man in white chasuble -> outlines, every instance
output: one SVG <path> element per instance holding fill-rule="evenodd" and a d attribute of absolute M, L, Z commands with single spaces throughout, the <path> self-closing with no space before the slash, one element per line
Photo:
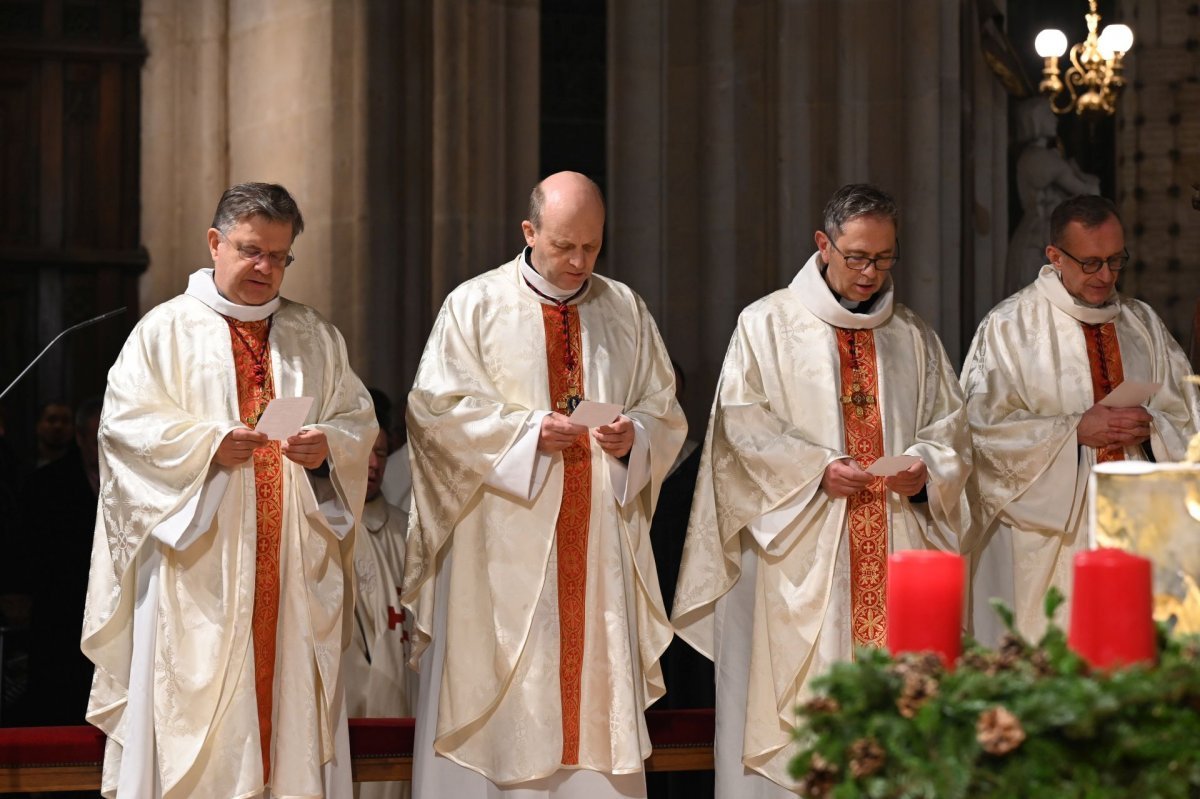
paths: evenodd
<path fill-rule="evenodd" d="M 623 284 L 593 273 L 603 236 L 605 208 L 598 186 L 577 172 L 547 176 L 531 193 L 529 217 L 522 225 L 527 246 L 514 260 L 458 286 L 443 304 L 420 363 L 407 410 L 413 484 L 403 601 L 414 617 L 414 664 L 420 672 L 413 784 L 416 799 L 444 797 L 589 797 L 645 795 L 643 761 L 651 751 L 643 710 L 665 692 L 658 659 L 673 636 L 661 599 L 648 533 L 658 490 L 686 435 L 686 422 L 674 394 L 672 367 L 653 320 L 639 297 Z M 591 401 L 617 406 L 591 430 L 570 417 Z"/>
<path fill-rule="evenodd" d="M 967 515 L 963 487 L 970 468 L 969 442 L 961 392 L 938 336 L 916 313 L 893 301 L 893 275 L 902 274 L 896 202 L 875 186 L 854 183 L 838 190 L 825 206 L 823 227 L 815 233 L 817 249 L 789 285 L 744 309 L 726 355 L 709 424 L 675 598 L 673 619 L 680 636 L 716 663 L 716 795 L 725 799 L 792 796 L 796 788 L 787 773 L 796 706 L 807 696 L 809 682 L 835 662 L 852 659 L 855 647 L 885 645 L 887 556 L 893 550 L 932 548 L 957 551 Z M 884 456 L 909 456 L 880 477 L 867 471 Z"/>
<path fill-rule="evenodd" d="M 1099 196 L 1078 196 L 1064 201 L 1051 214 L 1051 242 L 1046 248 L 1047 263 L 1033 283 L 997 305 L 981 322 L 963 367 L 962 380 L 977 463 L 967 490 L 981 544 L 974 566 L 973 611 L 976 636 L 990 644 L 1003 630 L 988 600 L 998 596 L 1015 609 L 1019 630 L 1036 639 L 1045 629 L 1043 597 L 1051 585 L 1061 589 L 1069 601 L 1074 554 L 1088 547 L 1087 481 L 1094 463 L 1124 460 L 1180 461 L 1197 426 L 1197 397 L 1183 379 L 1190 371 L 1188 360 L 1156 314 L 1143 302 L 1122 296 L 1115 290 L 1119 275 L 1129 262 L 1122 223 L 1112 202 Z M 1110 407 L 1100 402 L 1124 382 L 1162 384 L 1147 402 L 1145 391 Z M 1068 605 L 1060 609 L 1059 621 L 1068 619 Z"/>
<path fill-rule="evenodd" d="M 101 485 L 81 646 L 96 668 L 86 719 L 108 733 L 102 791 L 106 797 L 350 797 L 352 792 L 341 661 L 352 623 L 354 533 L 365 498 L 368 454 L 378 432 L 369 395 L 349 366 L 343 338 L 318 312 L 279 295 L 303 219 L 293 198 L 281 185 L 247 182 L 223 194 L 207 235 L 213 266 L 191 274 L 185 293 L 153 309 L 136 325 L 109 374 L 99 435 Z M 273 398 L 313 398 L 305 425 L 280 442 L 254 427 Z M 318 504 L 309 472 L 325 463 L 334 496 Z"/>

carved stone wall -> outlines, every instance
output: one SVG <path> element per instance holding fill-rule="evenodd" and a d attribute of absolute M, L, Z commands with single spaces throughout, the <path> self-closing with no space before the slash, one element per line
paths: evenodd
<path fill-rule="evenodd" d="M 1128 0 L 1120 5 L 1123 16 L 1135 32 L 1135 45 L 1128 58 L 1128 84 L 1118 119 L 1118 201 L 1125 224 L 1127 244 L 1133 258 L 1129 272 L 1122 280 L 1122 291 L 1140 297 L 1152 305 L 1185 348 L 1189 346 L 1200 289 L 1200 225 L 1190 203 L 1191 184 L 1200 182 L 1200 4 L 1192 0 Z"/>

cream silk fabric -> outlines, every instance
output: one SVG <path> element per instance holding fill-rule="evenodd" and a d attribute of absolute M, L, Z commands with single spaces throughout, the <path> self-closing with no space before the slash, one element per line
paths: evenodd
<path fill-rule="evenodd" d="M 417 675 L 407 667 L 411 622 L 400 622 L 401 610 L 399 594 L 404 559 L 407 513 L 389 504 L 381 495 L 364 505 L 362 521 L 355 543 L 354 563 L 357 587 L 354 630 L 343 660 L 348 713 L 351 718 L 410 717 L 415 712 Z M 408 782 L 370 782 L 355 785 L 355 799 L 402 799 L 410 794 Z"/>
<path fill-rule="evenodd" d="M 1052 266 L 1046 264 L 1035 282 L 998 305 L 982 320 L 963 366 L 962 381 L 975 450 L 975 468 L 968 489 L 977 534 L 983 539 L 974 566 L 974 618 L 976 634 L 985 642 L 994 642 L 1002 629 L 988 599 L 997 596 L 1015 608 L 1019 630 L 1036 639 L 1044 629 L 1043 594 L 1054 584 L 1069 597 L 1073 554 L 1087 548 L 1088 510 L 1086 506 L 1086 482 L 1096 458 L 1095 449 L 1078 446 L 1076 430 L 1083 413 L 1094 404 L 1091 373 L 1081 321 L 1093 324 L 1113 321 L 1118 335 L 1124 379 L 1164 383 L 1146 406 L 1153 419 L 1150 443 L 1156 461 L 1181 460 L 1198 421 L 1194 393 L 1182 380 L 1191 370 L 1184 354 L 1154 312 L 1141 301 L 1122 297 L 1098 309 L 1074 303 Z M 1140 447 L 1125 448 L 1126 459 L 1145 459 Z M 1060 620 L 1067 620 L 1069 604 L 1060 610 Z"/>
<path fill-rule="evenodd" d="M 436 321 L 407 404 L 415 505 L 410 517 L 404 601 L 415 617 L 414 663 L 426 670 L 445 656 L 440 674 L 422 674 L 421 710 L 437 708 L 436 719 L 419 717 L 414 792 L 422 796 L 421 780 L 435 758 L 421 746 L 422 728 L 436 724 L 435 751 L 502 786 L 550 776 L 560 769 L 562 746 L 556 580 L 555 529 L 563 487 L 562 456 L 554 454 L 543 483 L 530 476 L 531 500 L 493 486 L 496 466 L 527 432 L 527 425 L 550 408 L 545 335 L 540 301 L 521 280 L 522 257 L 463 284 L 449 296 Z M 590 289 L 574 303 L 580 315 L 586 399 L 621 404 L 648 444 L 650 479 L 637 495 L 620 504 L 613 486 L 613 460 L 593 442 L 579 767 L 612 775 L 640 772 L 651 748 L 642 711 L 664 692 L 658 659 L 673 635 L 662 604 L 648 533 L 658 489 L 685 437 L 686 422 L 674 396 L 673 370 L 653 321 L 640 299 L 623 284 L 593 275 Z M 421 658 L 434 635 L 444 635 L 428 655 Z M 435 608 L 436 597 L 448 597 L 447 607 Z M 426 696 L 427 677 L 437 696 Z"/>
<path fill-rule="evenodd" d="M 914 503 L 888 491 L 889 541 L 892 550 L 934 548 L 956 551 L 967 512 L 962 490 L 969 468 L 969 442 L 960 392 L 940 341 L 926 324 L 903 305 L 892 306 L 890 286 L 868 314 L 853 314 L 838 304 L 821 276 L 819 256 L 813 256 L 788 288 L 770 295 L 744 309 L 726 355 L 709 424 L 676 594 L 673 619 L 680 636 L 718 664 L 718 796 L 772 795 L 773 787 L 739 783 L 744 766 L 780 784 L 790 784 L 786 771 L 795 708 L 810 679 L 853 654 L 849 629 L 850 579 L 845 518 L 847 503 L 818 489 L 826 466 L 845 455 L 838 353 L 834 325 L 874 330 L 885 455 L 917 455 L 928 465 L 928 503 Z"/>
<path fill-rule="evenodd" d="M 99 436 L 101 487 L 81 648 L 97 666 L 86 718 L 108 734 L 103 777 L 104 795 L 113 796 L 120 779 L 124 795 L 229 799 L 263 792 L 251 638 L 256 536 L 255 480 L 252 461 L 230 470 L 217 466 L 212 458 L 223 436 L 240 424 L 230 334 L 226 321 L 196 296 L 183 295 L 153 309 L 135 327 L 110 372 Z M 336 720 L 345 718 L 339 672 L 342 649 L 349 641 L 353 596 L 350 578 L 353 529 L 363 503 L 368 452 L 377 432 L 369 396 L 349 367 L 341 335 L 311 308 L 281 300 L 269 339 L 277 396 L 314 396 L 309 426 L 327 434 L 335 500 L 319 507 L 306 470 L 284 458 L 279 627 L 271 794 L 276 797 L 326 796 L 327 765 L 346 733 Z"/>

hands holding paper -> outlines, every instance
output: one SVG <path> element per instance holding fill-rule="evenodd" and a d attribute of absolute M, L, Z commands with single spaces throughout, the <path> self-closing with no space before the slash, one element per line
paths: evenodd
<path fill-rule="evenodd" d="M 926 464 L 918 458 L 914 464 L 892 475 L 885 478 L 885 486 L 890 490 L 902 496 L 910 498 L 920 492 L 926 484 L 928 473 Z"/>
<path fill-rule="evenodd" d="M 1095 448 L 1101 448 L 1109 446 L 1137 446 L 1149 439 L 1152 418 L 1148 411 L 1141 406 L 1117 408 L 1097 403 L 1084 413 L 1077 429 L 1077 439 L 1080 444 Z"/>
<path fill-rule="evenodd" d="M 214 460 L 222 467 L 230 468 L 243 464 L 252 457 L 254 450 L 268 442 L 268 438 L 266 434 L 244 427 L 231 430 L 222 440 L 214 456 Z"/>
<path fill-rule="evenodd" d="M 906 497 L 913 497 L 924 487 L 928 475 L 927 468 L 923 461 L 912 456 L 897 456 L 893 458 L 882 458 L 868 470 L 863 470 L 856 461 L 850 458 L 836 460 L 827 465 L 820 487 L 833 498 L 843 498 L 865 488 L 877 477 L 885 477 L 885 485 L 889 490 Z"/>
<path fill-rule="evenodd" d="M 560 452 L 571 444 L 574 440 L 587 431 L 588 427 L 572 423 L 568 417 L 559 413 L 551 413 L 542 418 L 537 449 L 540 451 L 550 453 Z"/>
<path fill-rule="evenodd" d="M 622 415 L 610 424 L 597 427 L 593 430 L 592 435 L 606 453 L 616 458 L 621 458 L 628 454 L 633 446 L 635 436 L 633 423 L 631 419 Z"/>
<path fill-rule="evenodd" d="M 259 419 L 255 429 L 244 427 L 234 429 L 225 436 L 214 455 L 214 460 L 221 466 L 229 468 L 243 464 L 251 458 L 255 450 L 273 440 L 282 440 L 281 452 L 284 456 L 307 469 L 312 469 L 321 465 L 329 454 L 327 438 L 321 430 L 301 428 L 313 401 L 311 397 L 277 398 L 271 401 Z"/>
<path fill-rule="evenodd" d="M 583 401 L 570 417 L 557 413 L 548 414 L 542 419 L 537 450 L 550 453 L 562 451 L 578 437 L 592 427 L 592 436 L 606 453 L 617 458 L 624 457 L 632 448 L 635 438 L 635 429 L 632 420 L 621 414 L 619 405 Z M 602 420 L 611 420 L 607 424 Z"/>
<path fill-rule="evenodd" d="M 283 443 L 281 448 L 282 454 L 290 460 L 307 469 L 315 469 L 324 462 L 329 452 L 328 441 L 323 431 L 316 429 L 302 429 L 297 433 L 287 438 Z"/>
<path fill-rule="evenodd" d="M 214 455 L 214 460 L 221 466 L 229 468 L 243 464 L 251 458 L 255 450 L 269 442 L 268 435 L 242 426 L 233 430 L 225 436 Z M 327 439 L 322 431 L 314 429 L 303 429 L 284 440 L 281 448 L 282 454 L 289 459 L 308 469 L 316 468 L 325 460 L 329 452 Z"/>

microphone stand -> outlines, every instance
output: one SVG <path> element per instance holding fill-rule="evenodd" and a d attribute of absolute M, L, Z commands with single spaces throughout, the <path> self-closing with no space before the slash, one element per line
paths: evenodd
<path fill-rule="evenodd" d="M 58 341 L 68 334 L 87 327 L 120 314 L 127 310 L 126 305 L 99 316 L 86 320 L 64 330 L 56 336 L 10 384 L 0 394 L 1 401 L 9 392 L 38 362 Z"/>

